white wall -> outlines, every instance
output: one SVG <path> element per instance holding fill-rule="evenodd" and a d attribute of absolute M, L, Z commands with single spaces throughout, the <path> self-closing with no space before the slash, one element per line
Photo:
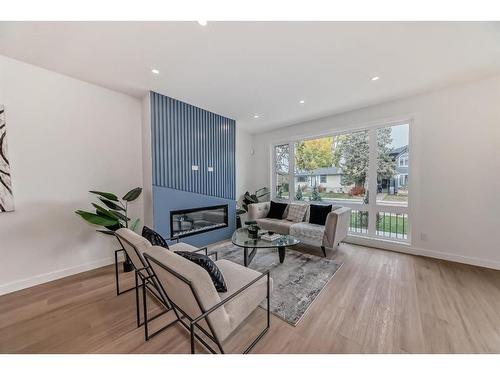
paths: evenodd
<path fill-rule="evenodd" d="M 251 169 L 253 186 L 270 185 L 270 144 L 306 135 L 320 134 L 331 131 L 356 128 L 393 119 L 413 118 L 411 133 L 411 196 L 412 204 L 410 208 L 411 219 L 412 245 L 411 249 L 397 248 L 404 251 L 500 269 L 500 76 L 423 95 L 358 110 L 339 115 L 302 123 L 254 136 L 255 164 L 260 167 Z M 423 240 L 422 233 L 426 234 L 427 240 Z"/>
<path fill-rule="evenodd" d="M 144 224 L 153 229 L 153 204 L 152 181 L 152 159 L 151 136 L 151 120 L 150 97 L 149 91 L 141 100 L 142 112 L 142 164 L 143 186 L 144 221 Z"/>
<path fill-rule="evenodd" d="M 253 136 L 244 130 L 243 130 L 236 125 L 236 200 L 238 201 L 246 191 L 252 191 L 253 187 L 252 172 L 255 168 L 254 162 L 254 158 L 252 154 L 253 144 Z"/>
<path fill-rule="evenodd" d="M 0 56 L 0 103 L 5 104 L 10 159 L 12 168 L 12 181 L 16 208 L 14 212 L 0 214 L 0 251 L 2 255 L 0 278 L 0 294 L 111 263 L 115 239 L 98 233 L 74 213 L 75 209 L 89 208 L 92 197 L 87 191 L 93 189 L 125 193 L 128 189 L 142 185 L 141 152 L 141 103 L 137 99 L 4 57 Z M 132 204 L 132 215 L 143 217 L 142 199 Z"/>

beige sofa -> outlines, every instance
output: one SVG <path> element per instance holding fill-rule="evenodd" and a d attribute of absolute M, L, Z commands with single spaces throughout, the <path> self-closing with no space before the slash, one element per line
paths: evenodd
<path fill-rule="evenodd" d="M 302 222 L 293 222 L 286 219 L 288 212 L 288 206 L 284 213 L 282 219 L 277 219 L 267 218 L 270 207 L 270 201 L 248 205 L 248 220 L 255 220 L 260 228 L 282 234 L 289 234 L 298 238 L 303 244 L 315 247 L 320 247 L 326 257 L 326 249 L 335 250 L 339 243 L 343 241 L 347 236 L 350 220 L 350 208 L 338 206 L 332 206 L 332 211 L 328 214 L 325 225 L 313 224 L 309 223 L 309 206 Z"/>

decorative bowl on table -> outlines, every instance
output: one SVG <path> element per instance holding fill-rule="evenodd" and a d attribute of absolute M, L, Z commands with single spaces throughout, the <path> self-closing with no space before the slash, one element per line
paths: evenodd
<path fill-rule="evenodd" d="M 248 229 L 248 234 L 249 238 L 258 239 L 259 237 L 259 232 L 260 228 L 255 224 L 251 224 L 253 225 L 248 226 L 247 231 Z"/>

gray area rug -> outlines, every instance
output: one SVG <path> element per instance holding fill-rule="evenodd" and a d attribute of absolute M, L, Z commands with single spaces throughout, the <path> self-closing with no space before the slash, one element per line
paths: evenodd
<path fill-rule="evenodd" d="M 342 265 L 332 260 L 321 257 L 303 253 L 287 248 L 284 263 L 279 264 L 278 249 L 258 249 L 257 253 L 248 267 L 261 272 L 269 270 L 273 283 L 273 292 L 270 305 L 272 313 L 295 327 L 319 294 Z M 220 259 L 226 259 L 243 265 L 243 249 L 231 244 L 217 249 Z"/>

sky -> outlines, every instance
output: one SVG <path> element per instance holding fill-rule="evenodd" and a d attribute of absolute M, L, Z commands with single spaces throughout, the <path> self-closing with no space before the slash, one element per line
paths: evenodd
<path fill-rule="evenodd" d="M 409 127 L 408 123 L 403 125 L 393 126 L 391 135 L 393 140 L 392 139 L 391 148 L 395 148 L 403 146 L 408 145 L 409 135 Z"/>

